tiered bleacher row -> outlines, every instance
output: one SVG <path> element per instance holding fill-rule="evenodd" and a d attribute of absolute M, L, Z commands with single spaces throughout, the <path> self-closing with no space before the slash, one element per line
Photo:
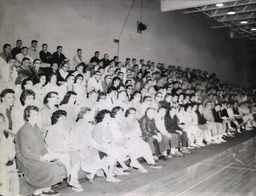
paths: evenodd
<path fill-rule="evenodd" d="M 77 53 L 71 60 L 62 53 L 62 46 L 57 46 L 57 51 L 52 54 L 48 51 L 48 44 L 42 44 L 42 49 L 39 53 L 37 40 L 32 40 L 31 47 L 22 46 L 22 40 L 17 40 L 16 47 L 12 49 L 10 44 L 4 44 L 3 51 L 0 55 L 0 86 L 1 90 L 0 123 L 1 135 L 0 168 L 0 195 L 19 195 L 19 180 L 18 173 L 23 174 L 26 182 L 37 188 L 32 195 L 60 195 L 51 187 L 65 180 L 73 190 L 79 192 L 84 191 L 78 180 L 78 173 L 81 169 L 88 174 L 86 178 L 92 183 L 95 176 L 101 172 L 108 182 L 120 182 L 119 175 L 128 175 L 133 168 L 144 174 L 149 171 L 137 160 L 143 158 L 149 167 L 161 170 L 161 162 L 176 157 L 181 157 L 207 145 L 215 145 L 225 142 L 227 137 L 239 137 L 239 132 L 252 130 L 255 125 L 255 94 L 230 83 L 221 83 L 215 74 L 209 74 L 205 71 L 197 69 L 186 69 L 162 63 L 126 58 L 125 62 L 120 62 L 117 56 L 110 60 L 108 54 L 104 54 L 102 59 L 98 50 L 87 64 L 82 55 L 82 49 L 77 49 Z M 76 70 L 69 70 L 72 63 Z"/>

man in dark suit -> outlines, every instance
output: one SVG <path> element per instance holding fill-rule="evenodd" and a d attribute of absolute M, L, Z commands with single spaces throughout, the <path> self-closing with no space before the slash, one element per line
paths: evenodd
<path fill-rule="evenodd" d="M 142 137 L 149 145 L 154 156 L 155 155 L 160 155 L 170 149 L 169 140 L 168 138 L 163 136 L 158 130 L 156 127 L 155 121 L 154 119 L 155 113 L 155 109 L 150 107 L 146 109 L 145 114 L 139 121 L 142 133 Z M 166 156 L 165 158 L 164 156 L 164 160 L 167 160 Z"/>
<path fill-rule="evenodd" d="M 39 54 L 40 55 L 40 59 L 41 59 L 43 63 L 51 64 L 52 60 L 52 56 L 50 52 L 47 51 L 48 47 L 48 46 L 47 44 L 43 44 L 42 47 L 42 49 Z"/>
<path fill-rule="evenodd" d="M 52 63 L 57 63 L 59 67 L 62 63 L 68 62 L 69 60 L 69 59 L 65 57 L 65 56 L 62 52 L 63 49 L 62 46 L 58 46 L 57 49 L 57 51 L 52 54 Z"/>
<path fill-rule="evenodd" d="M 90 63 L 96 62 L 98 64 L 100 61 L 99 57 L 100 53 L 99 51 L 96 51 L 94 56 L 90 59 Z"/>

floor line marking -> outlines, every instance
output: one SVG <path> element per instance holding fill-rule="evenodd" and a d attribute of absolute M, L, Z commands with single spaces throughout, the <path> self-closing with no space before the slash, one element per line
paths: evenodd
<path fill-rule="evenodd" d="M 182 169 L 176 172 L 174 172 L 177 173 L 181 172 L 186 169 L 190 168 L 195 167 L 196 164 L 204 164 L 204 162 L 206 162 L 219 156 L 223 153 L 225 152 L 229 152 L 232 148 L 238 148 L 240 146 L 244 145 L 246 143 L 250 142 L 255 139 L 256 139 L 256 136 L 255 136 L 251 138 L 246 140 L 241 143 L 240 143 L 228 148 L 227 149 L 216 154 L 211 157 L 205 159 L 199 162 L 197 162 L 192 165 Z M 163 179 L 168 177 L 171 175 L 169 175 L 165 176 L 156 180 L 156 181 L 151 182 L 142 186 L 137 188 L 130 191 L 123 195 L 127 195 L 127 193 L 129 193 L 128 195 L 133 193 L 135 194 L 137 190 L 147 186 L 151 184 L 151 183 L 155 183 L 162 180 Z M 173 173 L 171 174 L 172 176 L 174 173 Z M 223 170 L 226 169 L 225 167 Z M 232 162 L 231 166 L 233 164 Z M 238 164 L 237 162 L 236 164 Z M 163 195 L 165 195 L 164 193 Z"/>
<path fill-rule="evenodd" d="M 243 168 L 232 166 L 228 168 L 236 169 L 239 169 L 252 171 L 256 171 L 256 169 Z M 207 164 L 203 163 L 201 164 L 211 166 L 222 167 L 226 167 L 226 166 L 211 164 Z M 232 164 L 234 164 L 233 162 Z"/>
<path fill-rule="evenodd" d="M 232 149 L 238 148 L 246 143 L 251 142 L 255 139 L 256 141 L 256 136 L 254 136 L 254 137 L 244 141 L 241 143 L 240 143 L 228 148 L 227 149 L 216 154 L 211 157 L 208 158 L 200 162 L 202 162 L 207 161 L 211 159 L 215 159 L 214 158 L 219 156 L 224 153 L 229 153 L 227 152 L 234 150 Z"/>
<path fill-rule="evenodd" d="M 179 196 L 183 194 L 193 188 L 205 181 L 209 179 L 222 171 L 230 167 L 233 163 L 230 164 L 216 172 L 202 180 L 195 184 L 189 188 L 176 195 L 177 196 Z"/>

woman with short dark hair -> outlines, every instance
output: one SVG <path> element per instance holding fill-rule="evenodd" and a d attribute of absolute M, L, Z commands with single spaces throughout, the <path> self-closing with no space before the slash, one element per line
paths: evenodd
<path fill-rule="evenodd" d="M 51 122 L 52 126 L 50 126 L 47 133 L 46 134 L 45 139 L 47 146 L 51 152 L 53 152 L 56 159 L 57 159 L 65 165 L 67 171 L 68 179 L 68 183 L 75 191 L 80 192 L 84 190 L 82 188 L 78 181 L 78 173 L 80 169 L 81 165 L 80 162 L 80 157 L 78 152 L 73 146 L 73 142 L 70 138 L 70 134 L 69 129 L 66 125 L 66 120 L 67 112 L 63 110 L 58 110 L 54 112 L 53 113 L 51 117 Z"/>
<path fill-rule="evenodd" d="M 100 110 L 95 117 L 96 124 L 93 130 L 93 137 L 96 142 L 101 146 L 106 149 L 108 149 L 109 154 L 101 153 L 99 154 L 102 160 L 105 156 L 108 157 L 114 161 L 114 164 L 113 164 L 109 167 L 109 171 L 113 173 L 114 166 L 118 160 L 123 169 L 128 171 L 129 167 L 128 167 L 124 164 L 123 159 L 121 162 L 120 157 L 120 152 L 113 145 L 113 137 L 110 130 L 111 118 L 111 112 L 108 110 Z M 122 181 L 113 177 L 113 176 L 109 176 L 106 181 L 115 182 L 119 182 Z"/>
<path fill-rule="evenodd" d="M 63 99 L 60 104 L 60 109 L 65 110 L 67 113 L 67 126 L 69 126 L 71 128 L 77 120 L 79 112 L 80 112 L 80 108 L 77 104 L 77 93 L 76 93 L 73 91 L 68 91 L 65 95 Z"/>
<path fill-rule="evenodd" d="M 45 145 L 44 137 L 43 137 L 41 129 L 37 125 L 39 117 L 39 111 L 38 107 L 34 106 L 28 106 L 24 111 L 24 119 L 26 122 L 21 128 L 19 132 L 17 133 L 15 138 L 16 146 L 16 154 L 18 169 L 24 173 L 25 177 L 25 181 L 30 184 L 37 188 L 34 193 L 34 195 L 46 194 L 57 195 L 60 194 L 52 190 L 51 187 L 56 184 L 60 182 L 64 179 L 66 175 L 64 166 L 60 162 L 56 161 L 53 155 L 49 153 Z"/>

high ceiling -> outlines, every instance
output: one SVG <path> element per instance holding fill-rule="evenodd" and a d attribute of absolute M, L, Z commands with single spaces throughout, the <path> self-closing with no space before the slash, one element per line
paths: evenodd
<path fill-rule="evenodd" d="M 200 1 L 203 3 L 197 3 L 201 0 L 194 0 L 195 1 L 187 0 L 183 0 L 183 5 L 187 5 L 192 2 L 198 5 L 193 6 L 189 6 L 190 8 L 182 10 L 182 14 L 192 14 L 200 16 L 200 12 L 201 14 L 205 14 L 210 21 L 214 21 L 211 27 L 213 29 L 220 29 L 229 30 L 231 38 L 245 38 L 256 42 L 256 0 L 228 0 L 228 2 L 222 1 L 209 1 L 212 5 L 205 5 L 208 1 Z M 174 1 L 170 0 L 162 0 L 162 3 L 174 3 Z M 161 11 L 166 11 L 168 10 L 163 10 L 163 6 Z"/>

